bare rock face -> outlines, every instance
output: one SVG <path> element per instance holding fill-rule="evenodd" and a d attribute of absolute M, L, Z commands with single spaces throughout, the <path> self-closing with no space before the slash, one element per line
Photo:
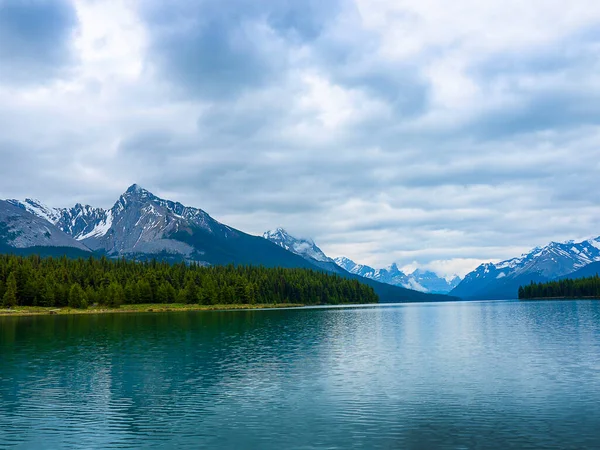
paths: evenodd
<path fill-rule="evenodd" d="M 202 250 L 173 236 L 191 235 L 199 231 L 223 237 L 236 234 L 236 231 L 217 222 L 202 210 L 183 206 L 182 204 L 162 199 L 137 185 L 132 185 L 104 215 L 100 215 L 91 229 L 85 234 L 78 236 L 81 241 L 94 250 L 101 250 L 110 255 L 160 254 L 158 253 L 180 255 L 188 259 L 195 259 L 203 254 Z"/>
<path fill-rule="evenodd" d="M 7 246 L 22 249 L 33 247 L 70 247 L 85 251 L 90 250 L 82 243 L 65 233 L 46 219 L 37 216 L 24 209 L 14 205 L 6 201 L 0 200 L 0 242 Z"/>
<path fill-rule="evenodd" d="M 237 235 L 237 231 L 214 220 L 205 212 L 196 208 L 187 207 L 177 202 L 161 199 L 135 183 L 123 193 L 111 209 L 107 210 L 86 205 L 78 204 L 70 208 L 53 208 L 45 205 L 38 200 L 27 199 L 23 201 L 9 200 L 10 204 L 49 222 L 80 243 L 83 247 L 112 256 L 137 256 L 172 255 L 187 260 L 202 261 L 204 250 L 181 240 L 182 235 L 192 236 L 200 231 L 224 239 Z"/>

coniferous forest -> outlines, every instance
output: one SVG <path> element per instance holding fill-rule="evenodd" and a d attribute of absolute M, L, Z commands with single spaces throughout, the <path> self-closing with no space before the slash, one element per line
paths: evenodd
<path fill-rule="evenodd" d="M 544 283 L 532 283 L 529 285 L 520 287 L 518 294 L 520 299 L 565 298 L 600 298 L 600 277 L 597 273 L 595 276 L 591 277 L 576 279 L 566 279 Z"/>
<path fill-rule="evenodd" d="M 19 306 L 75 307 L 82 308 L 93 304 L 115 307 L 125 304 L 171 303 L 204 304 L 268 304 L 293 303 L 309 305 L 351 303 L 375 303 L 379 299 L 371 287 L 336 275 L 303 269 L 268 268 L 251 266 L 215 266 L 207 267 L 194 264 L 171 264 L 156 261 L 142 262 L 93 258 L 85 259 L 26 257 L 11 255 L 0 255 L 0 302 L 4 307 Z"/>

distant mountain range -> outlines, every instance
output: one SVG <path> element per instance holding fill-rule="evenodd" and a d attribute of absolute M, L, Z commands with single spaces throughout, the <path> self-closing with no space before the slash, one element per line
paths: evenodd
<path fill-rule="evenodd" d="M 339 257 L 334 260 L 339 266 L 352 273 L 381 282 L 425 292 L 438 293 L 448 293 L 461 282 L 460 278 L 455 276 L 448 280 L 439 276 L 433 272 L 418 269 L 409 274 L 402 272 L 395 263 L 386 268 L 379 269 L 375 269 L 369 266 L 358 264 L 346 257 Z"/>
<path fill-rule="evenodd" d="M 460 281 L 460 277 L 455 277 L 449 281 L 439 277 L 433 272 L 417 270 L 410 274 L 405 274 L 394 264 L 385 269 L 374 269 L 368 266 L 358 264 L 346 257 L 340 257 L 333 259 L 327 256 L 312 240 L 297 238 L 291 235 L 282 228 L 277 228 L 276 230 L 264 232 L 263 237 L 285 249 L 297 254 L 330 271 L 336 271 L 335 266 L 355 275 L 387 284 L 427 293 L 445 294 L 451 291 Z"/>
<path fill-rule="evenodd" d="M 175 262 L 180 261 L 195 262 L 208 265 L 238 264 L 257 265 L 268 267 L 291 267 L 327 271 L 371 285 L 382 301 L 433 301 L 454 300 L 449 296 L 431 295 L 413 290 L 381 283 L 373 279 L 363 278 L 340 267 L 323 253 L 314 243 L 306 240 L 296 240 L 290 246 L 286 242 L 287 236 L 277 231 L 265 237 L 253 236 L 218 222 L 203 210 L 185 206 L 180 203 L 159 198 L 135 183 L 122 194 L 111 209 L 106 210 L 86 205 L 77 204 L 70 208 L 53 208 L 33 199 L 0 201 L 0 251 L 4 252 L 49 254 L 90 255 L 102 255 L 140 259 L 158 258 Z"/>
<path fill-rule="evenodd" d="M 262 236 L 253 236 L 218 222 L 203 210 L 160 198 L 137 185 L 131 185 L 108 210 L 79 204 L 69 208 L 53 208 L 33 199 L 0 201 L 0 252 L 27 254 L 83 256 L 96 255 L 142 259 L 158 258 L 171 261 L 192 261 L 209 265 L 234 264 L 262 265 L 268 267 L 298 267 L 331 272 L 372 285 L 383 301 L 424 301 L 449 300 L 453 298 L 433 294 L 445 293 L 465 299 L 493 299 L 516 298 L 519 286 L 533 282 L 541 282 L 568 277 L 590 276 L 600 271 L 600 237 L 581 242 L 551 243 L 518 257 L 497 263 L 482 264 L 463 279 L 444 279 L 431 272 L 418 270 L 410 274 L 404 273 L 394 264 L 386 268 L 378 269 L 356 263 L 348 258 L 329 258 L 312 240 L 295 238 L 281 228 L 267 232 Z"/>
<path fill-rule="evenodd" d="M 497 263 L 489 263 L 483 264 L 467 275 L 459 285 L 451 291 L 451 294 L 466 299 L 512 299 L 517 298 L 519 286 L 535 282 L 543 282 L 561 278 L 574 278 L 596 274 L 600 266 L 596 263 L 600 261 L 600 237 L 577 243 L 571 241 L 564 243 L 553 242 L 544 247 L 539 247 L 522 256 Z"/>

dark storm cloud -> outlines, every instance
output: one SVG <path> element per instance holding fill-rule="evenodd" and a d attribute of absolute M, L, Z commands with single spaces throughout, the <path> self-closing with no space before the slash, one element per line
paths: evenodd
<path fill-rule="evenodd" d="M 41 82 L 58 75 L 72 62 L 73 56 L 71 50 L 73 32 L 77 24 L 77 20 L 73 5 L 65 0 L 0 0 L 0 81 L 16 83 Z"/>
<path fill-rule="evenodd" d="M 261 3 L 249 0 L 227 3 L 214 0 L 205 0 L 197 2 L 161 2 L 143 3 L 142 13 L 151 31 L 149 57 L 148 63 L 179 90 L 189 94 L 220 101 L 236 96 L 247 90 L 264 86 L 285 75 L 288 62 L 287 48 L 284 43 L 302 44 L 318 37 L 331 15 L 335 14 L 338 1 L 324 2 L 312 0 Z"/>

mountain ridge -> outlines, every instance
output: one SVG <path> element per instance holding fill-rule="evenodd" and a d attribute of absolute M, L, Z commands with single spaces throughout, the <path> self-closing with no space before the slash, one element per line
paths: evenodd
<path fill-rule="evenodd" d="M 519 286 L 532 282 L 544 282 L 564 277 L 600 260 L 600 237 L 577 242 L 569 241 L 561 243 L 554 241 L 543 247 L 537 247 L 519 257 L 509 259 L 496 263 L 484 263 L 465 276 L 462 282 L 449 293 L 467 299 L 510 299 L 517 298 Z"/>
<path fill-rule="evenodd" d="M 366 265 L 358 264 L 352 260 L 346 257 L 338 257 L 333 260 L 340 266 L 349 272 L 385 283 L 425 292 L 444 294 L 448 293 L 461 282 L 459 277 L 455 277 L 449 281 L 430 271 L 425 271 L 417 269 L 410 274 L 406 274 L 399 269 L 395 262 L 386 268 L 376 269 Z"/>
<path fill-rule="evenodd" d="M 29 248 L 36 247 L 72 248 L 85 252 L 91 251 L 83 244 L 74 239 L 47 220 L 4 200 L 0 200 L 0 242 L 3 247 L 10 247 L 22 250 Z"/>
<path fill-rule="evenodd" d="M 444 291 L 440 290 L 430 290 L 418 281 L 428 280 L 430 285 L 441 284 L 448 287 L 447 281 L 440 278 L 432 272 L 420 271 L 415 271 L 416 276 L 408 276 L 402 272 L 395 263 L 384 269 L 377 270 L 368 266 L 358 265 L 347 257 L 335 258 L 330 258 L 318 247 L 312 239 L 294 237 L 283 228 L 279 227 L 274 230 L 269 230 L 262 234 L 264 238 L 288 250 L 301 256 L 322 268 L 329 271 L 340 273 L 340 269 L 347 273 L 386 284 L 425 293 L 440 294 L 445 294 L 451 291 L 451 286 Z"/>
<path fill-rule="evenodd" d="M 127 189 L 109 210 L 78 204 L 71 208 L 50 208 L 37 200 L 11 201 L 13 207 L 21 210 L 23 215 L 37 213 L 37 218 L 58 229 L 84 248 L 112 257 L 121 257 L 141 259 L 156 258 L 174 261 L 186 261 L 209 265 L 261 265 L 267 267 L 303 268 L 330 272 L 371 285 L 376 291 L 382 302 L 405 301 L 446 301 L 455 299 L 447 296 L 436 296 L 360 278 L 345 271 L 324 255 L 312 241 L 304 240 L 301 246 L 314 257 L 303 257 L 282 246 L 260 236 L 253 236 L 218 222 L 203 210 L 160 198 L 135 183 Z"/>

